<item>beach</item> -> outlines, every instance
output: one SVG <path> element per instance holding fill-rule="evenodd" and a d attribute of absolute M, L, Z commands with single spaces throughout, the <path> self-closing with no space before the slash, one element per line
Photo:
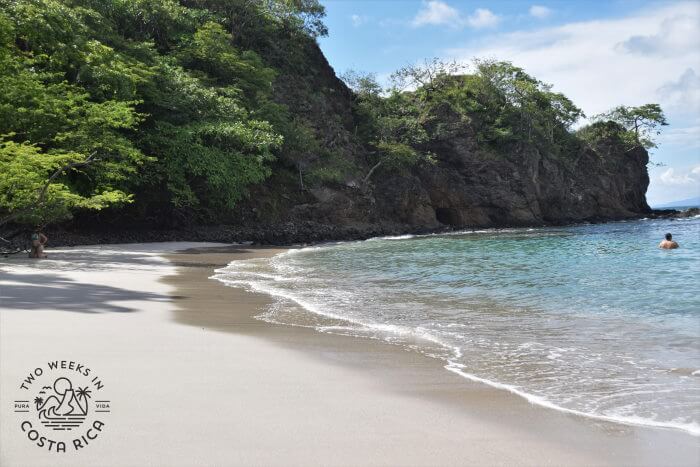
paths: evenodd
<path fill-rule="evenodd" d="M 270 304 L 270 297 L 210 280 L 215 270 L 233 261 L 276 255 L 284 249 L 216 244 L 166 243 L 156 244 L 92 246 L 49 250 L 49 260 L 33 262 L 22 257 L 0 260 L 0 465 L 4 466 L 77 465 L 132 466 L 253 465 L 699 465 L 700 443 L 697 437 L 673 430 L 634 426 L 589 419 L 533 405 L 519 396 L 447 372 L 442 362 L 380 341 L 320 333 L 308 328 L 270 324 L 254 318 Z M 81 451 L 49 452 L 28 438 L 11 406 L 28 371 L 52 359 L 81 362 L 98 372 L 111 401 L 111 413 L 98 437 Z"/>

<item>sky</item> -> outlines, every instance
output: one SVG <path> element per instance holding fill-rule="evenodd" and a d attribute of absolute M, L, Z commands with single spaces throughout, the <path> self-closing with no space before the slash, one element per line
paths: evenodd
<path fill-rule="evenodd" d="M 659 148 L 651 150 L 650 186 L 646 197 L 652 206 L 683 199 L 700 196 L 700 1 L 659 2 L 622 0 L 495 1 L 421 0 L 321 0 L 326 7 L 329 36 L 318 39 L 322 49 L 337 74 L 352 70 L 373 73 L 385 84 L 391 72 L 408 64 L 416 64 L 433 57 L 470 63 L 474 57 L 508 60 L 567 95 L 588 115 L 595 115 L 618 105 L 638 106 L 648 103 L 660 103 L 670 124 L 657 139 Z"/>

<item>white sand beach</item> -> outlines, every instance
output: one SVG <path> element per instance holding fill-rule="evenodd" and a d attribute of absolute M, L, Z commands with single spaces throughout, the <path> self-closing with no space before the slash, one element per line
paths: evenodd
<path fill-rule="evenodd" d="M 269 299 L 208 280 L 215 267 L 231 260 L 279 251 L 241 247 L 225 250 L 214 244 L 167 243 L 50 249 L 48 260 L 36 261 L 16 257 L 0 259 L 0 466 L 138 466 L 331 465 L 700 465 L 700 439 L 680 432 L 598 422 L 534 406 L 517 396 L 466 380 L 443 369 L 437 361 L 381 343 L 348 337 L 324 335 L 305 329 L 270 325 L 251 318 Z M 83 363 L 99 374 L 111 401 L 111 412 L 101 433 L 84 449 L 56 453 L 37 446 L 22 429 L 11 402 L 21 396 L 19 385 L 31 369 L 57 359 Z M 172 253 L 197 247 L 188 254 Z"/>

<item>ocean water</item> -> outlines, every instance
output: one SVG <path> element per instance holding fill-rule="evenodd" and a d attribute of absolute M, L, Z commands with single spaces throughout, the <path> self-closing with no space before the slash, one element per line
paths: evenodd
<path fill-rule="evenodd" d="M 670 220 L 647 220 L 554 228 L 469 231 L 438 235 L 380 238 L 292 250 L 271 258 L 237 261 L 216 272 L 215 278 L 225 283 L 271 294 L 277 300 L 259 318 L 270 322 L 315 328 L 319 331 L 383 340 L 443 360 L 446 370 L 517 394 L 536 404 L 585 416 L 620 422 L 678 429 L 700 437 L 700 218 Z M 682 248 L 662 251 L 656 247 L 666 232 L 672 232 Z"/>

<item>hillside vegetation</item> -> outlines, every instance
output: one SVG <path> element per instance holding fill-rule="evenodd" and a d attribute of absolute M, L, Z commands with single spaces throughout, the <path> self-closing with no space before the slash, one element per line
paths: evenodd
<path fill-rule="evenodd" d="M 444 143 L 467 137 L 470 142 L 469 156 L 485 161 L 506 160 L 537 152 L 572 169 L 587 147 L 601 157 L 653 145 L 653 135 L 666 120 L 656 104 L 633 108 L 619 107 L 577 132 L 571 128 L 584 113 L 566 97 L 508 62 L 478 61 L 469 70 L 437 61 L 396 71 L 391 88 L 383 89 L 370 75 L 346 74 L 347 88 L 335 75 L 316 45 L 316 37 L 326 34 L 323 6 L 314 0 L 0 0 L 0 224 L 47 225 L 76 216 L 107 223 L 175 227 L 203 222 L 241 224 L 307 219 L 333 223 L 339 221 L 320 212 L 329 198 L 348 200 L 347 217 L 367 223 L 406 221 L 392 216 L 378 183 L 400 184 L 412 176 L 422 177 L 446 162 Z"/>

